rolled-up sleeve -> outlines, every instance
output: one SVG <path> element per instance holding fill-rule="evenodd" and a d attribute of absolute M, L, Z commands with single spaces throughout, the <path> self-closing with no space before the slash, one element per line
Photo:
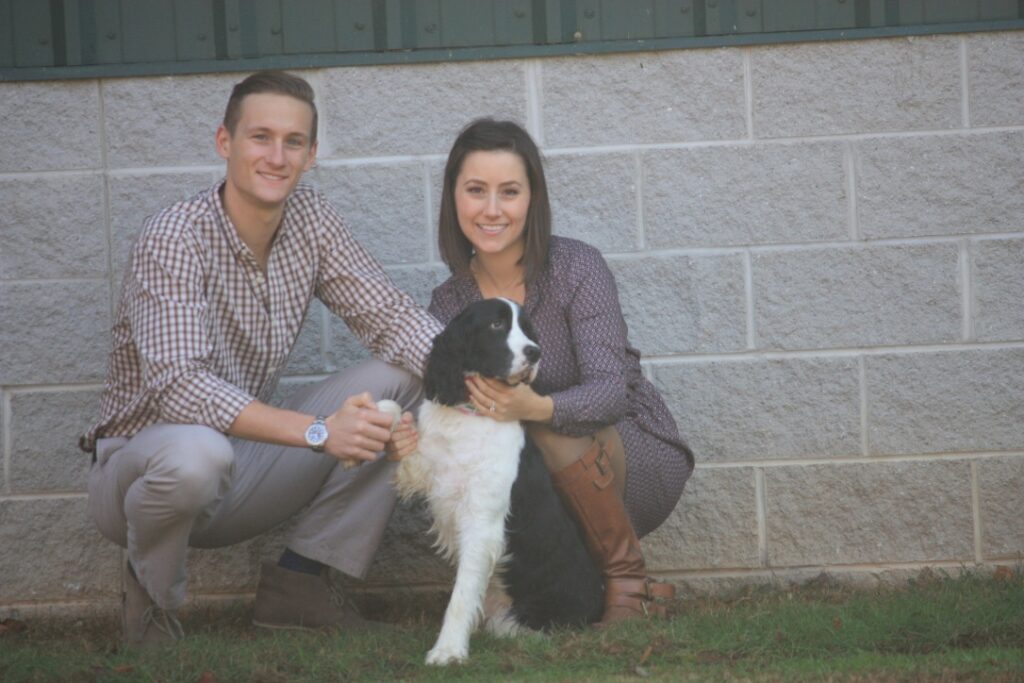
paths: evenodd
<path fill-rule="evenodd" d="M 377 358 L 400 365 L 422 377 L 433 338 L 442 330 L 440 323 L 409 296 L 398 288 L 374 257 L 357 242 L 337 212 L 325 201 L 320 206 L 325 243 L 317 281 L 316 294 L 332 312 L 341 317 L 356 336 Z"/>
<path fill-rule="evenodd" d="M 197 244 L 186 235 L 172 237 L 163 233 L 139 240 L 133 253 L 132 274 L 125 286 L 136 288 L 127 299 L 129 303 L 128 316 L 141 363 L 145 390 L 153 398 L 162 422 L 205 425 L 223 432 L 227 431 L 245 406 L 255 399 L 252 395 L 215 375 L 210 368 L 212 347 L 207 334 L 209 305 L 206 299 L 202 260 Z"/>

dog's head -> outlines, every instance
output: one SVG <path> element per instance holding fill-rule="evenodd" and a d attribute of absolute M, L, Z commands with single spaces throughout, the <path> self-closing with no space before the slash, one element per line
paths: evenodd
<path fill-rule="evenodd" d="M 531 327 L 520 306 L 509 299 L 495 298 L 472 303 L 456 316 L 435 339 L 428 359 L 424 382 L 426 397 L 445 405 L 455 405 L 466 401 L 469 397 L 464 384 L 465 375 L 473 373 L 514 384 L 532 382 L 538 370 L 540 350 Z"/>

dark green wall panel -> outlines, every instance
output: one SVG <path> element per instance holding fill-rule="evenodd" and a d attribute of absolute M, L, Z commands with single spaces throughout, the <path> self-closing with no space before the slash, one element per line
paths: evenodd
<path fill-rule="evenodd" d="M 529 0 L 509 0 L 504 3 L 495 3 L 494 8 L 494 41 L 496 45 L 506 45 L 529 44 L 534 41 L 534 27 L 533 2 Z M 543 40 L 544 31 L 542 28 L 538 35 L 539 40 Z"/>
<path fill-rule="evenodd" d="M 374 24 L 373 4 L 371 0 L 335 0 L 334 7 L 336 50 L 343 51 L 365 50 L 369 51 L 375 48 L 374 39 L 375 35 Z"/>
<path fill-rule="evenodd" d="M 177 59 L 182 61 L 206 59 L 214 59 L 216 55 L 215 43 L 213 5 L 209 0 L 175 0 L 174 4 L 175 20 L 174 20 Z"/>
<path fill-rule="evenodd" d="M 44 66 L 54 66 L 54 55 L 50 3 L 37 0 L 14 0 L 12 10 L 12 26 L 14 34 L 15 65 L 19 67 Z"/>
<path fill-rule="evenodd" d="M 288 0 L 281 3 L 281 24 L 280 28 L 283 38 L 283 53 L 288 54 L 298 54 L 332 52 L 335 50 L 334 30 L 335 29 L 334 4 L 333 0 Z"/>
<path fill-rule="evenodd" d="M 495 3 L 472 0 L 440 0 L 440 37 L 442 45 L 452 47 L 491 45 L 496 44 L 495 33 Z"/>
<path fill-rule="evenodd" d="M 660 38 L 678 36 L 691 36 L 698 35 L 696 28 L 696 19 L 698 12 L 695 7 L 697 3 L 693 0 L 654 0 L 654 36 Z M 700 29 L 703 30 L 703 22 Z"/>
<path fill-rule="evenodd" d="M 1024 0 L 0 0 L 0 80 L 16 80 L 204 72 L 465 59 L 480 59 L 736 45 L 1024 28 Z"/>
<path fill-rule="evenodd" d="M 121 27 L 120 0 L 94 0 L 93 4 L 95 12 L 92 19 L 86 10 L 87 4 L 82 2 L 80 22 L 83 31 L 94 31 L 95 47 L 94 61 L 89 59 L 83 54 L 82 64 L 96 63 L 101 64 L 117 64 L 123 62 L 122 53 L 123 37 Z"/>
<path fill-rule="evenodd" d="M 13 33 L 13 10 L 11 0 L 0 0 L 0 68 L 9 68 L 15 66 L 14 57 L 15 49 Z"/>
<path fill-rule="evenodd" d="M 401 12 L 402 27 L 401 38 L 401 47 L 405 49 L 428 48 L 436 48 L 441 46 L 441 15 L 440 0 L 412 0 L 408 2 L 402 1 Z"/>
<path fill-rule="evenodd" d="M 175 4 L 173 0 L 147 0 L 143 2 L 135 2 L 127 1 L 120 4 L 122 28 L 124 34 L 122 42 L 122 58 L 124 62 L 183 61 L 178 59 L 176 48 Z"/>

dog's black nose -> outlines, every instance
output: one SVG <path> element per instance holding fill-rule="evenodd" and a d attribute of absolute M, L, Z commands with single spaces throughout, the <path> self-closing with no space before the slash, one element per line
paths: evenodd
<path fill-rule="evenodd" d="M 539 347 L 531 345 L 524 348 L 524 354 L 528 362 L 532 364 L 537 362 L 541 355 L 541 351 Z"/>

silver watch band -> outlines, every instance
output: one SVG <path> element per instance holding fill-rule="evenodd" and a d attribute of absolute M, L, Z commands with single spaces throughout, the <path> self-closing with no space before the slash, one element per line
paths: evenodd
<path fill-rule="evenodd" d="M 324 448 L 328 435 L 325 423 L 326 416 L 317 415 L 313 423 L 307 428 L 305 435 L 306 441 L 312 451 L 320 453 L 324 452 Z"/>

